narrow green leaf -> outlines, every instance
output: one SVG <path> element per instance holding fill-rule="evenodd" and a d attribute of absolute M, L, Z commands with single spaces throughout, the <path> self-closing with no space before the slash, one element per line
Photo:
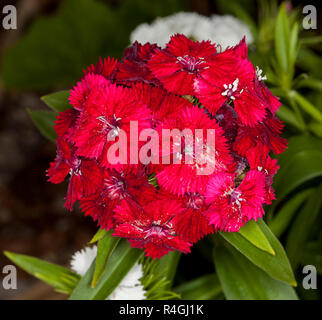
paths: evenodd
<path fill-rule="evenodd" d="M 318 91 L 322 92 L 322 80 L 315 78 L 311 76 L 304 78 L 303 80 L 299 81 L 298 86 L 298 87 L 303 88 L 301 87 L 313 89 Z"/>
<path fill-rule="evenodd" d="M 95 262 L 95 269 L 91 285 L 93 287 L 95 287 L 102 275 L 105 269 L 107 264 L 110 257 L 117 245 L 120 239 L 120 238 L 116 237 L 112 237 L 111 235 L 113 231 L 108 231 L 104 236 L 104 237 L 99 240 L 97 248 L 97 254 Z"/>
<path fill-rule="evenodd" d="M 309 180 L 322 175 L 322 141 L 309 135 L 294 137 L 289 140 L 288 149 L 283 154 L 279 156 L 279 161 L 280 169 L 274 178 L 274 186 L 276 193 L 278 202 L 275 202 L 275 206 L 280 201 L 293 190 Z"/>
<path fill-rule="evenodd" d="M 60 292 L 70 294 L 77 284 L 80 278 L 80 276 L 68 269 L 58 265 L 44 261 L 40 259 L 33 257 L 25 255 L 5 251 L 4 255 L 13 262 L 21 268 L 28 273 L 45 282 L 53 287 Z"/>
<path fill-rule="evenodd" d="M 321 211 L 322 197 L 321 198 L 322 190 L 322 183 L 315 191 L 311 193 L 305 204 L 296 218 L 288 234 L 286 242 L 286 250 L 292 264 L 293 268 L 296 268 L 301 258 L 301 252 L 303 252 L 303 248 L 305 243 L 309 236 L 318 216 Z"/>
<path fill-rule="evenodd" d="M 244 227 L 240 228 L 239 232 L 241 235 L 255 246 L 260 249 L 265 251 L 275 256 L 275 252 L 268 240 L 258 225 L 254 220 L 251 220 L 247 222 L 247 223 Z"/>
<path fill-rule="evenodd" d="M 64 91 L 60 91 L 41 97 L 41 101 L 42 100 L 51 108 L 55 111 L 59 112 L 64 111 L 69 108 L 72 108 L 72 105 L 69 103 L 68 98 L 70 94 L 71 93 L 68 90 Z"/>
<path fill-rule="evenodd" d="M 272 278 L 259 268 L 257 267 L 231 246 L 227 245 L 228 246 L 220 246 L 215 249 L 214 256 L 214 260 L 217 273 L 225 295 L 228 300 L 298 300 L 294 290 L 290 285 L 274 279 Z"/>
<path fill-rule="evenodd" d="M 276 22 L 275 31 L 275 46 L 276 56 L 279 64 L 281 68 L 284 72 L 287 72 L 288 68 L 288 60 L 289 38 L 289 27 L 288 20 L 285 8 L 286 7 L 282 4 L 280 7 L 277 18 Z"/>
<path fill-rule="evenodd" d="M 282 105 L 280 109 L 276 112 L 277 115 L 281 120 L 290 124 L 302 131 L 306 130 L 304 129 L 306 128 L 302 125 L 301 121 L 299 121 L 295 113 L 289 108 L 284 105 Z"/>
<path fill-rule="evenodd" d="M 280 237 L 286 229 L 290 224 L 294 216 L 298 209 L 307 198 L 310 194 L 312 191 L 312 189 L 308 189 L 300 192 L 293 197 L 283 205 L 282 209 L 279 210 L 277 214 L 269 224 L 268 224 L 271 230 L 275 235 L 276 237 Z"/>
<path fill-rule="evenodd" d="M 308 124 L 308 127 L 311 132 L 317 136 L 321 138 L 322 138 L 322 127 L 321 123 L 316 122 L 312 122 Z"/>
<path fill-rule="evenodd" d="M 89 244 L 92 244 L 98 241 L 104 237 L 107 233 L 108 232 L 104 229 L 99 229 L 90 241 Z"/>
<path fill-rule="evenodd" d="M 296 59 L 298 48 L 297 49 L 298 41 L 298 23 L 295 22 L 292 28 L 290 36 L 289 50 L 288 53 L 288 61 L 289 65 L 288 66 L 288 70 L 294 70 L 294 66 Z"/>
<path fill-rule="evenodd" d="M 125 240 L 121 240 L 113 252 L 107 264 L 104 272 L 100 280 L 94 288 L 91 287 L 91 282 L 94 274 L 95 266 L 95 260 L 89 269 L 81 279 L 69 298 L 72 300 L 103 300 L 109 297 L 110 295 L 142 255 L 143 251 L 138 249 L 132 248 L 130 246 Z"/>
<path fill-rule="evenodd" d="M 322 123 L 322 113 L 312 104 L 304 97 L 301 94 L 296 91 L 292 91 L 290 94 L 298 104 L 306 113 L 310 115 L 317 121 L 321 123 Z"/>
<path fill-rule="evenodd" d="M 172 251 L 167 254 L 160 259 L 160 262 L 158 267 L 159 271 L 165 274 L 165 276 L 169 282 L 168 283 L 167 289 L 171 289 L 173 281 L 176 273 L 178 264 L 181 256 L 181 253 L 177 251 Z"/>
<path fill-rule="evenodd" d="M 181 299 L 186 300 L 212 300 L 221 296 L 222 290 L 219 280 L 216 274 L 209 274 L 203 276 L 181 284 L 173 289 L 173 290 L 181 295 Z"/>
<path fill-rule="evenodd" d="M 46 111 L 36 111 L 28 109 L 27 110 L 27 111 L 31 118 L 34 123 L 44 137 L 54 142 L 56 140 L 57 136 L 55 131 L 53 127 L 54 127 L 54 121 L 56 120 L 57 114 L 58 113 Z"/>
<path fill-rule="evenodd" d="M 278 280 L 283 281 L 292 285 L 295 286 L 296 282 L 289 262 L 285 252 L 282 246 L 278 240 L 267 226 L 263 220 L 258 219 L 258 225 L 268 240 L 273 249 L 275 253 L 274 256 L 256 247 L 238 233 L 234 232 L 220 232 L 220 235 L 231 244 L 251 261 L 266 272 L 272 277 Z"/>

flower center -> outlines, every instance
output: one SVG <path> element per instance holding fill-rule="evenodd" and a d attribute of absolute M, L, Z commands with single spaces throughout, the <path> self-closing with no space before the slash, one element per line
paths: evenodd
<path fill-rule="evenodd" d="M 168 236 L 169 230 L 167 227 L 159 225 L 160 224 L 153 223 L 152 226 L 150 226 L 144 230 L 145 234 L 145 239 L 151 237 L 156 237 L 160 238 Z"/>
<path fill-rule="evenodd" d="M 239 80 L 237 77 L 234 82 L 230 84 L 224 84 L 223 86 L 225 90 L 225 91 L 222 92 L 222 96 L 228 96 L 226 97 L 232 100 L 235 100 L 236 96 L 236 94 L 241 94 L 243 91 L 243 89 L 238 92 L 237 90 L 238 88 Z"/>
<path fill-rule="evenodd" d="M 114 175 L 109 178 L 105 178 L 104 181 L 104 191 L 111 200 L 119 199 L 123 199 L 127 197 L 128 196 L 127 191 L 127 186 L 126 182 L 124 178 L 120 176 L 119 176 Z"/>
<path fill-rule="evenodd" d="M 178 58 L 177 56 L 177 63 L 180 63 L 184 70 L 190 73 L 194 73 L 199 72 L 199 71 L 202 67 L 202 63 L 203 65 L 205 62 L 203 58 L 201 57 L 198 58 L 189 56 L 187 55 L 182 56 L 184 57 L 179 56 Z"/>
<path fill-rule="evenodd" d="M 120 131 L 121 121 L 123 119 L 119 118 L 116 118 L 115 114 L 107 120 L 105 117 L 106 116 L 101 116 L 97 117 L 97 121 L 98 120 L 101 122 L 102 126 L 102 132 L 106 132 L 108 137 L 108 138 L 112 138 L 112 139 L 118 136 Z"/>
<path fill-rule="evenodd" d="M 190 194 L 186 194 L 187 201 L 186 204 L 187 208 L 193 208 L 194 210 L 198 210 L 202 208 L 204 204 L 204 200 L 202 196 L 197 193 L 188 193 Z"/>

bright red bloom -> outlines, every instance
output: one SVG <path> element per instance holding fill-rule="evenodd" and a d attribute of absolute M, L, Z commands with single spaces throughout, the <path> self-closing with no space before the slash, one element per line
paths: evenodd
<path fill-rule="evenodd" d="M 149 107 L 152 112 L 152 124 L 155 125 L 161 122 L 165 118 L 170 117 L 174 117 L 178 114 L 178 110 L 183 109 L 188 106 L 193 106 L 188 100 L 174 94 L 167 92 L 164 88 L 147 85 L 141 82 L 139 82 L 132 86 L 133 92 L 137 100 L 142 102 Z"/>
<path fill-rule="evenodd" d="M 114 167 L 108 160 L 107 157 L 108 148 L 115 143 L 121 129 L 126 133 L 128 138 L 130 137 L 130 121 L 137 121 L 139 132 L 145 128 L 151 128 L 151 114 L 149 110 L 143 103 L 136 101 L 131 90 L 123 87 L 112 84 L 104 88 L 96 91 L 91 95 L 86 104 L 86 110 L 73 136 L 73 141 L 77 148 L 77 155 L 100 160 L 100 163 L 105 167 Z"/>
<path fill-rule="evenodd" d="M 87 100 L 90 95 L 90 93 L 101 88 L 105 88 L 106 87 L 111 83 L 101 75 L 97 75 L 93 73 L 89 73 L 84 76 L 82 80 L 78 82 L 76 86 L 71 90 L 70 94 L 69 101 L 74 108 L 79 111 L 82 111 L 84 108 Z"/>
<path fill-rule="evenodd" d="M 245 126 L 243 125 L 239 126 L 237 136 L 235 141 L 233 147 L 240 155 L 245 156 L 247 151 L 252 148 L 258 145 L 262 146 L 263 150 L 266 154 L 272 150 L 276 155 L 282 153 L 287 147 L 287 141 L 280 136 L 283 126 L 282 122 L 277 118 L 273 116 L 269 113 L 267 117 L 261 122 L 254 127 Z"/>
<path fill-rule="evenodd" d="M 214 224 L 215 230 L 237 232 L 248 220 L 252 219 L 256 220 L 262 217 L 264 213 L 262 206 L 265 199 L 265 178 L 263 174 L 255 170 L 251 170 L 246 175 L 238 187 L 235 186 L 235 181 L 236 177 L 234 174 L 220 173 L 211 178 L 207 187 L 206 196 L 206 200 L 210 207 L 205 213 L 208 219 L 210 224 Z"/>
<path fill-rule="evenodd" d="M 183 95 L 193 95 L 194 91 L 193 86 L 194 80 L 209 67 L 208 63 L 213 58 L 216 53 L 216 47 L 209 41 L 203 41 L 201 42 L 193 41 L 182 35 L 177 34 L 177 35 L 171 37 L 171 39 L 164 50 L 158 49 L 149 62 L 149 67 L 155 77 L 159 79 L 166 89 L 172 92 Z"/>
<path fill-rule="evenodd" d="M 254 68 L 247 56 L 247 46 L 244 38 L 238 45 L 219 52 L 209 41 L 195 42 L 182 35 L 174 35 L 164 50 L 151 43 L 143 45 L 136 42 L 126 49 L 124 57 L 119 63 L 114 58 L 101 59 L 84 71 L 84 76 L 71 91 L 69 101 L 72 108 L 59 113 L 54 127 L 57 134 L 57 154 L 48 171 L 49 181 L 59 184 L 68 176 L 68 188 L 65 206 L 71 211 L 75 202 L 79 201 L 84 214 L 93 218 L 102 229 L 114 229 L 114 236 L 127 238 L 132 247 L 145 249 L 146 255 L 153 258 L 159 258 L 170 251 L 177 250 L 186 253 L 190 251 L 190 246 L 201 238 L 215 231 L 237 231 L 250 219 L 256 220 L 264 215 L 263 204 L 270 204 L 275 197 L 272 186 L 273 178 L 278 169 L 277 160 L 270 157 L 269 152 L 282 153 L 288 145 L 281 135 L 284 124 L 274 116 L 281 104 L 263 82 L 266 78 L 258 67 Z"/>
<path fill-rule="evenodd" d="M 181 204 L 183 209 L 180 213 L 176 214 L 172 221 L 176 227 L 177 232 L 180 238 L 186 241 L 194 243 L 204 236 L 208 234 L 213 232 L 213 226 L 209 225 L 207 220 L 203 213 L 208 207 L 203 196 L 197 193 L 193 194 L 191 193 L 189 194 L 185 194 L 184 197 L 180 198 Z"/>
<path fill-rule="evenodd" d="M 92 73 L 97 75 L 101 75 L 107 79 L 112 81 L 113 79 L 114 81 L 115 69 L 117 64 L 117 60 L 113 58 L 108 57 L 103 59 L 100 57 L 98 62 L 94 65 L 93 64 L 86 69 L 88 70 L 84 70 L 84 75 Z"/>
<path fill-rule="evenodd" d="M 162 130 L 167 129 L 178 129 L 180 134 L 177 138 L 181 141 L 181 149 L 177 153 L 176 141 L 170 145 L 170 154 L 167 154 L 165 149 L 161 150 L 162 159 L 159 163 L 164 163 L 164 158 L 169 155 L 174 160 L 170 164 L 163 164 L 157 168 L 158 172 L 156 176 L 159 184 L 166 190 L 175 194 L 182 196 L 186 193 L 203 193 L 210 176 L 218 171 L 227 170 L 229 164 L 232 160 L 228 149 L 226 140 L 223 135 L 223 131 L 218 124 L 215 119 L 210 119 L 205 112 L 197 107 L 187 107 L 179 112 L 176 117 L 166 118 L 156 129 L 162 137 Z M 197 137 L 194 135 L 194 141 L 191 142 L 186 138 L 181 133 L 188 128 L 195 135 L 195 129 L 202 130 L 203 136 L 203 140 L 200 144 L 203 152 L 199 159 L 196 153 L 196 143 Z M 215 147 L 207 145 L 208 138 L 207 135 L 207 129 L 214 129 L 210 134 L 215 133 Z M 207 168 L 211 174 L 201 174 Z M 198 160 L 205 160 L 205 164 L 201 164 Z M 174 159 L 179 162 L 175 164 Z M 190 161 L 187 161 L 187 156 Z"/>
<path fill-rule="evenodd" d="M 135 202 L 139 204 L 143 204 L 153 200 L 155 196 L 155 188 L 149 183 L 147 175 L 145 173 L 143 167 L 135 173 L 128 168 L 121 172 L 119 172 L 113 169 L 109 169 L 105 170 L 103 180 L 96 193 L 81 199 L 81 207 L 85 213 L 85 215 L 91 216 L 97 223 L 100 227 L 108 230 L 114 227 L 115 225 L 113 216 L 115 207 L 125 201 Z"/>
<path fill-rule="evenodd" d="M 241 122 L 246 125 L 253 126 L 265 117 L 267 104 L 258 96 L 254 86 L 255 72 L 251 63 L 247 60 L 236 61 L 234 68 L 224 73 L 219 73 L 220 67 L 223 62 L 219 60 L 220 55 L 226 55 L 226 51 L 217 56 L 218 69 L 216 63 L 213 63 L 210 68 L 203 73 L 202 76 L 195 81 L 195 86 L 196 95 L 200 100 L 200 101 L 210 112 L 215 113 L 221 108 L 224 103 L 230 103 L 240 118 Z"/>
<path fill-rule="evenodd" d="M 130 47 L 126 49 L 123 60 L 117 65 L 116 81 L 120 83 L 127 84 L 131 84 L 131 82 L 142 81 L 148 84 L 160 85 L 160 83 L 153 75 L 149 69 L 147 64 L 152 55 L 158 47 L 156 44 L 152 44 L 148 43 L 142 45 L 136 41 Z"/>
<path fill-rule="evenodd" d="M 175 227 L 171 221 L 176 214 L 182 210 L 179 202 L 164 199 L 166 200 L 156 200 L 142 207 L 132 206 L 128 203 L 124 203 L 122 206 L 118 206 L 115 210 L 115 218 L 118 224 L 113 235 L 114 236 L 127 238 L 132 247 L 143 249 L 144 247 L 147 256 L 154 258 L 160 258 L 170 251 L 177 250 L 186 253 L 190 252 L 190 243 L 183 240 L 178 237 Z"/>
<path fill-rule="evenodd" d="M 59 113 L 55 122 L 55 124 L 54 128 L 56 132 L 58 137 L 67 140 L 69 140 L 73 134 L 76 125 L 76 121 L 79 115 L 79 111 L 75 109 L 67 109 L 64 111 Z"/>
<path fill-rule="evenodd" d="M 260 144 L 258 147 L 255 147 L 247 151 L 246 156 L 251 170 L 257 170 L 261 172 L 265 175 L 266 181 L 265 179 L 266 193 L 265 203 L 270 204 L 276 199 L 275 196 L 274 190 L 272 187 L 273 177 L 277 172 L 279 168 L 277 164 L 277 159 L 272 159 L 263 149 Z"/>
<path fill-rule="evenodd" d="M 54 162 L 51 163 L 47 172 L 50 182 L 57 184 L 62 182 L 68 174 L 70 175 L 65 206 L 68 210 L 72 210 L 74 203 L 85 195 L 89 195 L 93 194 L 101 183 L 102 177 L 102 170 L 98 166 L 95 161 L 83 159 L 75 155 L 75 148 L 71 146 L 69 142 L 62 140 L 57 140 L 57 154 Z"/>

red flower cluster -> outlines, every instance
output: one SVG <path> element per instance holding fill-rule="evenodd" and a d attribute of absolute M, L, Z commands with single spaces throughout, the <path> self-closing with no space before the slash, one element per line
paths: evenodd
<path fill-rule="evenodd" d="M 208 41 L 199 42 L 190 40 L 183 35 L 174 35 L 164 50 L 150 43 L 143 45 L 136 42 L 126 50 L 123 60 L 119 62 L 109 57 L 86 69 L 83 77 L 71 91 L 69 100 L 72 108 L 60 113 L 56 122 L 55 129 L 58 136 L 56 158 L 48 170 L 49 181 L 60 184 L 68 175 L 68 188 L 65 207 L 71 211 L 77 200 L 85 214 L 92 217 L 102 229 L 114 229 L 114 236 L 126 238 L 133 247 L 145 249 L 147 256 L 157 259 L 173 249 L 186 253 L 190 251 L 190 246 L 204 236 L 215 231 L 237 231 L 250 219 L 256 219 L 263 216 L 263 203 L 270 204 L 275 197 L 272 187 L 273 177 L 278 170 L 277 161 L 271 158 L 269 152 L 279 154 L 285 150 L 287 143 L 280 135 L 283 125 L 274 115 L 280 104 L 265 85 L 259 69 L 255 69 L 247 57 L 247 47 L 243 39 L 239 45 L 218 53 L 216 46 Z M 132 164 L 110 163 L 107 158 L 112 142 L 108 137 L 117 139 L 121 129 L 130 135 L 130 121 L 137 121 L 139 130 L 152 128 L 159 132 L 165 129 L 215 129 L 215 159 L 205 159 L 214 167 L 210 175 L 199 175 L 197 169 L 202 169 L 202 164 L 187 162 L 161 164 L 143 163 Z M 184 152 L 194 158 L 195 149 L 183 144 L 182 153 L 170 150 L 171 156 L 180 158 Z M 126 157 L 133 157 L 132 151 L 128 150 Z"/>

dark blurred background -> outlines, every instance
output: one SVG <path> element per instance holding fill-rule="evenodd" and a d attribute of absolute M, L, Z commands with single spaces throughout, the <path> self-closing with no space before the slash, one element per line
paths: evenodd
<path fill-rule="evenodd" d="M 41 136 L 27 114 L 26 109 L 47 109 L 40 99 L 42 95 L 61 89 L 69 89 L 81 75 L 84 68 L 97 60 L 99 56 L 109 55 L 119 57 L 129 43 L 130 32 L 141 22 L 150 22 L 158 16 L 164 16 L 181 11 L 193 11 L 206 15 L 226 13 L 227 1 L 201 0 L 196 1 L 164 0 L 157 1 L 149 0 L 91 0 L 21 0 L 19 1 L 0 1 L 0 15 L 4 5 L 11 4 L 16 5 L 18 16 L 18 30 L 4 30 L 0 23 L 0 206 L 0 251 L 7 250 L 31 255 L 64 265 L 68 265 L 71 254 L 85 245 L 97 229 L 92 220 L 81 215 L 78 209 L 70 214 L 63 208 L 66 184 L 54 185 L 46 182 L 45 172 L 55 155 L 55 145 Z M 17 268 L 18 272 L 18 290 L 3 290 L 0 284 L 0 299 L 53 299 L 63 297 Z M 257 8 L 253 1 L 242 1 L 251 15 L 256 16 Z M 0 282 L 2 276 L 1 269 L 10 262 L 0 253 Z M 294 6 L 302 3 L 299 1 L 293 1 Z"/>

